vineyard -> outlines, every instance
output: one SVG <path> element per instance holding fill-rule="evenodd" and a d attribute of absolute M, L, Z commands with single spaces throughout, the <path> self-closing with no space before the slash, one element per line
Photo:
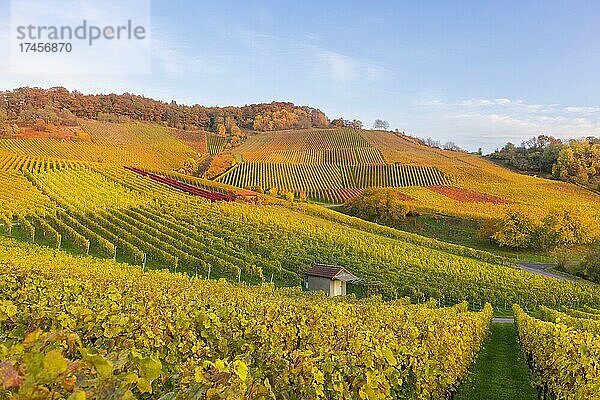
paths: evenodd
<path fill-rule="evenodd" d="M 275 187 L 284 192 L 305 192 L 308 198 L 327 203 L 340 203 L 361 193 L 361 189 L 376 186 L 445 185 L 450 179 L 434 167 L 420 166 L 388 165 L 379 149 L 372 146 L 363 136 L 362 130 L 345 129 L 311 129 L 299 131 L 284 131 L 252 136 L 240 146 L 234 149 L 234 154 L 243 162 L 219 178 L 220 182 L 240 187 L 260 187 L 264 189 Z"/>
<path fill-rule="evenodd" d="M 318 200 L 335 203 L 339 203 L 352 196 L 360 193 L 359 189 L 371 187 L 398 187 L 443 185 L 451 183 L 449 178 L 435 168 L 430 167 L 399 165 L 359 165 L 315 164 L 280 164 L 244 163 L 238 165 L 224 175 L 218 178 L 219 182 L 238 187 L 259 187 L 266 189 L 275 187 L 284 192 L 306 192 L 308 197 Z"/>
<path fill-rule="evenodd" d="M 249 136 L 248 140 L 233 150 L 241 164 L 220 180 L 241 187 L 261 186 L 264 190 L 272 186 L 285 191 L 306 192 L 310 199 L 327 203 L 340 203 L 360 193 L 360 189 L 372 186 L 387 186 L 399 188 L 399 192 L 411 198 L 411 206 L 425 212 L 435 212 L 478 219 L 494 217 L 505 213 L 509 208 L 518 207 L 534 217 L 539 217 L 556 208 L 569 208 L 575 204 L 595 218 L 600 218 L 600 203 L 598 195 L 570 184 L 517 174 L 493 164 L 480 157 L 460 152 L 442 150 L 423 145 L 413 138 L 392 132 L 336 128 L 273 132 Z M 424 184 L 411 177 L 410 173 L 403 172 L 402 168 L 410 169 L 415 167 L 434 171 L 433 175 L 444 177 Z M 310 174 L 328 178 L 327 187 L 323 186 L 323 180 L 309 178 Z M 425 188 L 426 185 L 439 186 L 441 194 Z M 358 183 L 351 180 L 351 176 L 357 176 Z M 356 172 L 343 174 L 346 169 Z M 333 172 L 330 165 L 337 167 Z M 453 188 L 445 189 L 450 183 Z M 351 181 L 344 181 L 348 175 Z"/>
<path fill-rule="evenodd" d="M 177 189 L 194 196 L 198 196 L 213 201 L 226 201 L 230 202 L 235 200 L 234 198 L 221 192 L 202 189 L 194 185 L 187 184 L 175 179 L 143 170 L 138 168 L 130 167 L 124 167 L 128 170 L 166 185 Z"/>
<path fill-rule="evenodd" d="M 161 272 L 147 272 L 112 262 L 73 257 L 31 246 L 0 239 L 0 256 L 0 336 L 3 342 L 3 360 L 0 369 L 6 378 L 0 394 L 32 398 L 52 392 L 62 397 L 83 392 L 136 396 L 152 395 L 154 399 L 167 394 L 185 399 L 193 393 L 231 394 L 243 399 L 275 398 L 391 398 L 440 398 L 454 389 L 457 382 L 465 376 L 483 341 L 491 318 L 491 308 L 487 305 L 482 312 L 468 312 L 466 304 L 437 309 L 431 305 L 409 305 L 404 301 L 385 303 L 376 300 L 339 302 L 293 290 L 274 290 L 272 286 L 243 287 Z"/>
<path fill-rule="evenodd" d="M 371 148 L 358 148 L 354 149 L 338 148 L 332 148 L 334 149 L 298 151 L 288 150 L 258 154 L 253 154 L 245 153 L 243 159 L 248 162 L 257 163 L 275 163 L 298 164 L 328 164 L 351 165 L 359 165 L 363 164 L 372 165 L 383 165 L 383 158 L 378 150 Z"/>
<path fill-rule="evenodd" d="M 221 136 L 209 133 L 206 133 L 206 140 L 208 152 L 211 156 L 222 152 L 229 141 L 230 140 L 226 137 Z"/>
<path fill-rule="evenodd" d="M 200 154 L 208 154 L 208 150 L 207 137 L 210 133 L 203 131 L 187 131 L 178 129 L 173 131 L 173 135 L 179 140 L 184 143 L 191 148 L 195 150 Z"/>
<path fill-rule="evenodd" d="M 34 199 L 14 210 L 9 203 L 3 211 L 3 224 L 12 235 L 52 247 L 64 247 L 81 254 L 89 254 L 153 268 L 165 268 L 194 275 L 217 277 L 258 283 L 272 280 L 281 285 L 298 285 L 300 274 L 316 262 L 342 264 L 365 279 L 381 281 L 380 292 L 388 298 L 408 296 L 419 302 L 434 297 L 447 306 L 466 300 L 480 308 L 487 302 L 504 309 L 516 302 L 528 307 L 569 305 L 575 307 L 600 304 L 600 290 L 595 286 L 554 280 L 493 263 L 505 262 L 497 256 L 463 247 L 435 241 L 345 216 L 316 206 L 298 204 L 291 208 L 284 202 L 258 206 L 240 203 L 214 203 L 122 168 L 92 165 L 87 167 L 69 168 L 39 172 L 12 172 L 10 178 L 22 185 L 21 195 Z"/>
<path fill-rule="evenodd" d="M 569 184 L 515 174 L 475 156 L 426 147 L 408 137 L 388 132 L 344 129 L 313 129 L 252 134 L 241 145 L 231 148 L 239 164 L 218 178 L 220 182 L 242 188 L 256 186 L 266 190 L 274 186 L 281 192 L 304 192 L 308 198 L 320 202 L 338 204 L 361 193 L 362 189 L 373 186 L 397 187 L 400 193 L 411 198 L 411 206 L 425 212 L 435 212 L 480 219 L 504 214 L 509 208 L 518 207 L 535 217 L 544 216 L 548 210 L 571 207 L 574 203 L 595 218 L 600 218 L 600 202 L 597 195 Z M 62 141 L 46 139 L 0 139 L 0 170 L 30 170 L 43 171 L 47 162 L 49 168 L 75 167 L 92 163 L 105 165 L 128 166 L 153 170 L 164 174 L 182 168 L 184 160 L 193 159 L 199 162 L 224 150 L 229 138 L 202 131 L 180 131 L 145 123 L 110 123 L 82 120 L 81 125 L 92 141 Z M 428 186 L 440 187 L 431 191 Z"/>
<path fill-rule="evenodd" d="M 50 200 L 40 192 L 36 190 L 33 186 L 22 174 L 15 172 L 0 172 L 0 207 L 0 215 L 10 215 L 14 213 L 26 213 L 43 209 L 50 205 Z"/>
<path fill-rule="evenodd" d="M 92 162 L 113 165 L 129 165 L 167 169 L 179 168 L 185 159 L 198 157 L 198 152 L 177 139 L 170 129 L 151 124 L 131 123 L 125 124 L 103 123 L 95 121 L 82 121 L 82 127 L 91 137 L 91 141 L 63 141 L 47 139 L 0 139 L 0 151 L 22 156 L 45 158 L 66 159 L 75 161 Z"/>
<path fill-rule="evenodd" d="M 234 200 L 235 188 L 251 186 L 305 195 L 324 203 L 340 203 L 370 187 L 396 187 L 403 200 L 419 209 L 481 218 L 538 201 L 529 213 L 577 201 L 591 216 L 600 216 L 597 196 L 558 182 L 532 184 L 529 202 L 511 184 L 518 178 L 497 171 L 471 156 L 432 151 L 427 160 L 419 144 L 406 141 L 415 158 L 381 147 L 381 142 L 405 139 L 349 129 L 288 131 L 256 135 L 231 150 L 240 162 L 214 182 L 176 172 L 189 157 L 197 161 L 230 148 L 228 138 L 203 132 L 178 132 L 170 128 L 136 123 L 112 124 L 89 121 L 82 124 L 92 141 L 60 141 L 45 139 L 0 140 L 0 398 L 24 399 L 147 398 L 178 399 L 205 398 L 258 399 L 450 399 L 472 365 L 488 334 L 493 309 L 514 311 L 521 347 L 541 397 L 547 399 L 595 399 L 600 390 L 600 286 L 591 283 L 559 280 L 516 269 L 502 256 L 416 235 L 341 214 L 315 204 L 286 200 L 262 194 L 250 203 Z M 350 297 L 335 300 L 300 290 L 302 273 L 316 263 L 342 265 L 362 280 L 349 286 Z M 532 177 L 523 177 L 517 187 L 522 190 Z M 356 299 L 374 291 L 382 296 Z"/>
<path fill-rule="evenodd" d="M 370 145 L 380 150 L 388 163 L 398 163 L 406 165 L 425 165 L 437 168 L 446 175 L 452 177 L 452 185 L 493 201 L 473 202 L 466 207 L 464 203 L 424 188 L 416 187 L 402 188 L 401 191 L 414 199 L 413 205 L 423 210 L 475 218 L 492 218 L 505 212 L 508 208 L 516 206 L 534 217 L 538 217 L 553 209 L 577 207 L 596 218 L 600 218 L 600 196 L 571 184 L 543 179 L 537 177 L 518 174 L 493 164 L 478 156 L 452 151 L 446 151 L 422 145 L 412 138 L 388 132 L 374 131 L 362 131 L 363 135 Z"/>
<path fill-rule="evenodd" d="M 61 159 L 55 159 L 44 157 L 38 157 L 22 156 L 7 154 L 8 155 L 0 156 L 0 171 L 23 171 L 25 170 L 35 172 L 42 172 L 48 170 L 56 170 L 60 169 L 81 167 L 87 164 L 76 161 Z"/>
<path fill-rule="evenodd" d="M 514 309 L 519 337 L 526 359 L 533 373 L 533 380 L 538 389 L 540 398 L 573 399 L 600 399 L 600 310 L 587 307 L 588 312 L 578 310 L 566 309 L 562 312 L 546 308 L 541 308 L 542 320 L 530 316 L 522 310 L 520 306 L 515 305 Z"/>
<path fill-rule="evenodd" d="M 341 149 L 353 150 L 354 149 L 375 149 L 363 136 L 360 130 L 343 128 L 345 129 L 316 129 L 285 131 L 275 132 L 262 135 L 253 136 L 236 151 L 243 154 L 245 158 L 262 155 L 267 156 L 267 148 L 275 152 L 282 151 L 304 151 L 308 152 L 313 151 L 317 152 L 322 150 Z M 383 156 L 379 161 L 383 163 Z"/>

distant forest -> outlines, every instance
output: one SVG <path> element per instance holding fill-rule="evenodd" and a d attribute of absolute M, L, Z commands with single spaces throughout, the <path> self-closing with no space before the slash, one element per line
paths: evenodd
<path fill-rule="evenodd" d="M 119 95 L 115 94 L 85 95 L 76 91 L 70 91 L 62 87 L 47 89 L 25 87 L 10 91 L 0 92 L 0 134 L 10 134 L 15 125 L 26 124 L 44 129 L 47 124 L 68 125 L 77 124 L 76 118 L 83 118 L 114 122 L 123 122 L 129 120 L 145 121 L 163 124 L 170 127 L 187 130 L 202 129 L 221 134 L 238 135 L 241 129 L 263 131 L 329 127 L 332 123 L 322 111 L 308 106 L 297 106 L 288 102 L 274 102 L 267 104 L 254 104 L 237 107 L 209 107 L 198 105 L 191 106 L 178 104 L 174 101 L 167 103 L 128 93 Z M 350 126 L 356 122 L 339 119 L 335 123 Z"/>
<path fill-rule="evenodd" d="M 526 173 L 549 177 L 586 186 L 596 191 L 600 191 L 600 138 L 592 137 L 587 137 L 583 139 L 563 141 L 551 136 L 541 135 L 524 142 L 519 147 L 509 142 L 501 149 L 494 152 L 488 156 L 490 160 L 500 164 Z"/>

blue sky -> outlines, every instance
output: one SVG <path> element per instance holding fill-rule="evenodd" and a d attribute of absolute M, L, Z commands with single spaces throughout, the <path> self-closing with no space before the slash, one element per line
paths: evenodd
<path fill-rule="evenodd" d="M 518 143 L 525 138 L 542 133 L 565 137 L 600 136 L 600 23 L 600 1 L 504 1 L 500 2 L 410 1 L 152 1 L 152 72 L 148 74 L 100 75 L 11 74 L 0 59 L 0 89 L 10 89 L 24 85 L 48 87 L 60 85 L 86 93 L 131 92 L 163 100 L 210 105 L 240 105 L 259 102 L 286 101 L 318 107 L 332 117 L 359 118 L 369 127 L 375 118 L 387 119 L 392 127 L 420 137 L 432 137 L 443 142 L 451 140 L 472 151 L 482 146 L 488 152 L 509 140 Z M 7 38 L 9 1 L 0 0 L 0 22 L 4 28 L 0 39 Z M 0 40 L 0 50 L 6 52 L 7 40 Z"/>

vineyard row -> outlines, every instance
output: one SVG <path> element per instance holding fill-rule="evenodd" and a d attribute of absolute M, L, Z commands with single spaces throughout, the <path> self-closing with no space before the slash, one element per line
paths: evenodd
<path fill-rule="evenodd" d="M 362 189 L 370 187 L 394 187 L 446 185 L 450 183 L 450 179 L 440 171 L 433 167 L 405 165 L 375 165 L 343 166 L 331 164 L 315 165 L 267 164 L 244 163 L 237 166 L 217 180 L 220 182 L 237 187 L 260 187 L 265 190 L 275 187 L 282 191 L 306 192 L 311 198 L 322 199 L 330 198 L 335 202 L 343 199 L 344 193 L 331 192 L 331 190 L 348 189 Z"/>

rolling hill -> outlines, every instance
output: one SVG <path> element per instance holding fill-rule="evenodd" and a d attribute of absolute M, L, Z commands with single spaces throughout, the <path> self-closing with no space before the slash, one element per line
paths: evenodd
<path fill-rule="evenodd" d="M 358 130 L 348 128 L 292 130 L 248 134 L 247 140 L 229 150 L 225 148 L 229 138 L 202 131 L 183 131 L 148 123 L 115 123 L 81 120 L 80 125 L 89 136 L 89 140 L 0 139 L 0 154 L 4 153 L 7 161 L 14 154 L 23 159 L 50 158 L 120 166 L 127 165 L 165 171 L 182 169 L 187 159 L 196 163 L 209 162 L 217 154 L 230 151 L 235 157 L 234 165 L 215 180 L 227 185 L 268 191 L 274 188 L 280 193 L 293 192 L 297 198 L 304 193 L 309 200 L 332 204 L 341 203 L 369 187 L 395 187 L 411 207 L 424 212 L 433 212 L 480 220 L 498 216 L 509 210 L 519 209 L 536 218 L 555 208 L 577 207 L 598 221 L 600 217 L 600 196 L 575 185 L 515 173 L 475 155 L 428 147 L 409 137 L 393 132 Z M 8 167 L 19 169 L 19 164 Z"/>
<path fill-rule="evenodd" d="M 230 279 L 257 282 L 272 280 L 282 285 L 299 285 L 301 272 L 317 262 L 346 265 L 368 282 L 379 282 L 378 290 L 387 297 L 408 296 L 424 300 L 432 296 L 447 304 L 454 304 L 464 299 L 482 305 L 486 302 L 506 308 L 513 302 L 529 305 L 596 304 L 600 299 L 597 287 L 545 278 L 504 266 L 505 260 L 495 255 L 402 232 L 343 215 L 315 205 L 290 203 L 267 196 L 259 196 L 259 205 L 232 203 L 212 203 L 123 168 L 116 161 L 109 163 L 82 161 L 84 153 L 71 153 L 78 161 L 44 158 L 7 155 L 0 162 L 3 166 L 0 177 L 11 189 L 0 194 L 1 214 L 7 232 L 30 241 L 116 259 L 129 263 Z M 163 154 L 163 159 L 139 158 L 138 164 L 155 167 L 158 160 L 166 162 L 175 154 L 165 150 L 185 148 L 168 129 L 143 124 L 131 139 L 123 142 L 121 147 L 133 142 L 142 147 L 141 133 L 171 145 L 156 154 L 150 146 L 148 155 Z M 110 141 L 124 138 L 114 134 L 120 129 L 130 132 L 132 126 L 110 126 L 111 132 L 98 133 L 90 128 L 92 137 L 108 150 L 113 146 Z M 204 180 L 188 180 L 189 184 L 217 191 L 235 191 L 233 187 Z M 67 144 L 48 140 L 47 146 L 59 148 Z M 166 171 L 172 178 L 183 180 L 183 176 Z M 15 146 L 29 141 L 14 140 Z M 329 136 L 335 138 L 336 131 L 329 131 Z"/>
<path fill-rule="evenodd" d="M 519 338 L 538 387 L 564 394 L 576 392 L 587 398 L 597 392 L 598 318 L 600 286 L 591 282 L 560 280 L 524 271 L 501 255 L 402 231 L 340 213 L 329 208 L 371 187 L 392 187 L 402 201 L 420 212 L 486 220 L 516 207 L 537 218 L 555 207 L 579 207 L 592 218 L 600 218 L 600 196 L 573 185 L 515 174 L 478 156 L 430 148 L 409 137 L 386 131 L 314 128 L 218 135 L 202 129 L 187 130 L 146 121 L 113 123 L 80 118 L 74 136 L 18 135 L 0 141 L 0 396 L 85 398 L 100 394 L 117 398 L 301 398 L 410 398 L 439 399 L 452 397 L 485 342 L 493 312 L 515 313 Z M 361 279 L 349 285 L 351 295 L 339 300 L 301 292 L 302 273 L 317 263 L 343 265 Z M 236 161 L 214 181 L 179 173 L 190 165 L 215 161 L 219 156 Z M 245 188 L 278 190 L 280 196 L 240 192 Z M 284 201 L 282 192 L 295 193 Z M 303 192 L 309 201 L 299 201 Z"/>
<path fill-rule="evenodd" d="M 271 132 L 252 136 L 243 144 L 233 150 L 242 162 L 217 180 L 242 187 L 255 186 L 267 189 L 273 186 L 281 190 L 304 191 L 316 200 L 339 203 L 368 186 L 396 187 L 411 199 L 410 203 L 418 209 L 480 219 L 497 216 L 509 209 L 520 208 L 533 215 L 540 215 L 552 208 L 578 206 L 596 219 L 600 218 L 600 196 L 575 185 L 518 174 L 490 162 L 479 156 L 428 147 L 409 137 L 392 132 L 343 129 Z M 455 188 L 451 190 L 440 190 L 438 185 Z M 319 193 L 337 193 L 328 197 Z"/>

